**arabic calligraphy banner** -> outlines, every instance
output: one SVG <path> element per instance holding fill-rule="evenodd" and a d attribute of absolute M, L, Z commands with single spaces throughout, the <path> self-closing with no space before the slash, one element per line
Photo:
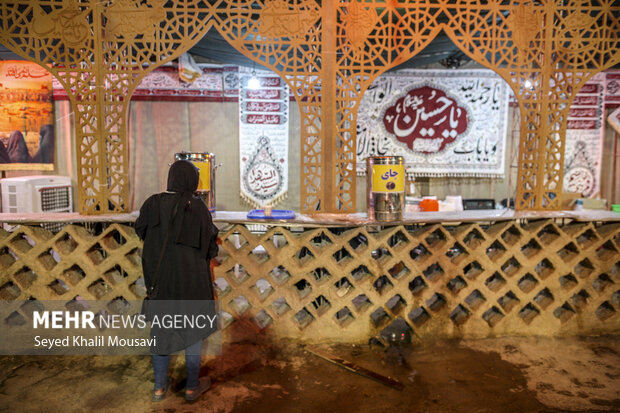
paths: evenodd
<path fill-rule="evenodd" d="M 289 113 L 289 91 L 283 80 L 274 73 L 265 71 L 256 71 L 256 75 L 261 85 L 255 89 L 248 88 L 248 82 L 253 73 L 249 69 L 241 67 L 239 71 L 239 132 L 241 196 L 244 200 L 256 207 L 275 204 L 286 197 L 288 189 L 288 147 L 289 129 L 288 125 Z"/>
<path fill-rule="evenodd" d="M 470 176 L 503 177 L 506 141 L 509 86 L 491 70 L 402 70 L 391 74 L 383 75 L 376 79 L 362 98 L 358 112 L 357 129 L 357 167 L 359 175 L 365 173 L 365 160 L 368 156 L 399 155 L 404 157 L 408 174 L 419 176 Z"/>
<path fill-rule="evenodd" d="M 603 139 L 604 139 L 604 118 L 603 109 L 605 77 L 605 73 L 598 73 L 579 91 L 569 109 L 565 148 L 564 185 L 564 191 L 579 193 L 586 197 L 594 197 L 599 193 Z"/>
<path fill-rule="evenodd" d="M 197 77 L 193 82 L 189 83 L 182 81 L 179 76 L 179 71 L 176 65 L 163 66 L 156 69 L 145 76 L 132 95 L 132 101 L 236 101 L 238 94 L 238 67 L 227 65 L 199 64 L 197 66 L 201 71 L 201 76 Z M 58 81 L 54 78 L 54 100 L 67 100 L 69 97 Z"/>
<path fill-rule="evenodd" d="M 52 87 L 52 77 L 50 73 L 39 65 L 33 62 L 23 61 L 2 61 L 0 67 L 0 170 L 9 168 L 8 164 L 51 164 L 54 160 L 54 141 Z"/>
<path fill-rule="evenodd" d="M 620 70 L 611 70 L 604 72 L 605 76 L 605 105 L 611 107 L 615 107 L 620 106 Z"/>

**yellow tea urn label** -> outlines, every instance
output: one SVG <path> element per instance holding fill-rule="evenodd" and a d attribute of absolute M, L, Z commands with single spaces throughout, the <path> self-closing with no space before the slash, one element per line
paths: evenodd
<path fill-rule="evenodd" d="M 372 192 L 387 193 L 404 192 L 405 186 L 405 169 L 404 165 L 372 165 Z"/>
<path fill-rule="evenodd" d="M 191 161 L 199 170 L 199 182 L 197 190 L 202 191 L 210 191 L 210 162 L 206 161 L 207 162 L 203 162 Z"/>

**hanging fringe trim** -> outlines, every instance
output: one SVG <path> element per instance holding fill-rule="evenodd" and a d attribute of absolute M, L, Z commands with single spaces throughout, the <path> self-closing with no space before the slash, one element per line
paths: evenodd
<path fill-rule="evenodd" d="M 240 190 L 240 197 L 242 201 L 252 207 L 257 209 L 262 208 L 266 205 L 277 206 L 275 205 L 283 201 L 288 198 L 288 191 L 285 191 L 272 199 L 266 200 L 262 204 L 258 202 L 253 198 L 248 195 L 244 192 Z"/>
<path fill-rule="evenodd" d="M 494 173 L 490 172 L 480 173 L 454 172 L 447 171 L 435 172 L 418 172 L 411 170 L 406 170 L 406 175 L 408 180 L 414 181 L 416 177 L 445 178 L 486 178 L 501 179 L 505 178 L 505 173 Z M 356 171 L 358 177 L 363 177 L 367 175 L 366 168 L 362 169 L 361 168 Z"/>

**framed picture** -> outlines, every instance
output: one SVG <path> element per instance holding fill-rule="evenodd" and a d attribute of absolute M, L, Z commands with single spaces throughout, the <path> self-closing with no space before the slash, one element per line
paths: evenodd
<path fill-rule="evenodd" d="M 53 121 L 52 76 L 48 71 L 36 63 L 25 61 L 0 61 L 0 170 L 54 170 L 54 150 L 55 142 Z"/>

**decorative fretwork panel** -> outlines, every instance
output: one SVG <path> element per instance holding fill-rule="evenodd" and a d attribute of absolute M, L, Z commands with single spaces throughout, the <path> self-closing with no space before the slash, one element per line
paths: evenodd
<path fill-rule="evenodd" d="M 39 1 L 17 0 L 0 3 L 0 42 L 24 58 L 33 60 L 47 68 L 58 80 L 68 93 L 75 116 L 79 209 L 80 213 L 91 214 L 129 211 L 129 178 L 126 116 L 130 97 L 134 89 L 145 75 L 156 67 L 179 56 L 203 36 L 209 30 L 210 3 L 203 1 L 84 1 L 62 0 Z"/>
<path fill-rule="evenodd" d="M 521 113 L 519 164 L 517 188 L 517 209 L 561 209 L 565 143 L 568 109 L 576 94 L 594 74 L 617 63 L 620 58 L 620 6 L 611 0 L 593 1 L 572 0 L 567 2 L 542 1 L 506 2 L 459 2 L 450 8 L 450 21 L 445 28 L 451 39 L 472 59 L 494 70 L 506 80 L 515 92 Z M 464 13 L 462 3 L 469 11 Z"/>
<path fill-rule="evenodd" d="M 235 33 L 218 24 L 232 45 L 247 56 L 271 68 L 286 78 L 299 102 L 302 113 L 302 212 L 351 212 L 355 210 L 355 190 L 356 115 L 359 101 L 370 84 L 379 74 L 415 56 L 442 30 L 471 58 L 499 73 L 515 91 L 522 114 L 517 209 L 559 209 L 561 204 L 564 145 L 568 107 L 581 86 L 594 74 L 620 61 L 620 8 L 610 0 L 587 2 L 577 0 L 562 4 L 555 2 L 510 2 L 497 0 L 483 3 L 467 1 L 445 2 L 403 2 L 386 4 L 367 1 L 324 2 L 321 7 L 310 1 L 267 1 L 240 2 L 235 22 L 242 16 L 250 30 L 244 31 L 237 25 Z M 321 79 L 310 87 L 299 87 L 302 77 Z M 318 102 L 314 99 L 316 86 L 320 86 L 322 99 Z M 249 8 L 257 15 L 259 23 L 253 23 Z M 321 123 L 313 122 L 315 113 Z"/>
<path fill-rule="evenodd" d="M 483 2 L 467 0 L 418 2 L 353 0 L 347 1 L 282 0 L 96 1 L 51 0 L 46 2 L 18 1 L 1 3 L 0 40 L 12 50 L 49 68 L 67 90 L 76 115 L 80 211 L 87 213 L 128 210 L 128 190 L 126 116 L 128 99 L 140 79 L 150 70 L 184 52 L 213 25 L 235 49 L 279 74 L 287 81 L 300 106 L 302 120 L 301 137 L 301 211 L 306 213 L 327 212 L 347 213 L 355 211 L 356 112 L 361 98 L 377 75 L 414 57 L 443 30 L 466 55 L 499 73 L 514 89 L 522 114 L 517 199 L 517 209 L 560 209 L 567 110 L 580 87 L 594 74 L 620 62 L 620 7 L 612 0 L 528 1 L 522 2 L 498 0 Z"/>
<path fill-rule="evenodd" d="M 620 223 L 598 225 L 577 222 L 562 226 L 551 220 L 539 220 L 521 224 L 517 221 L 506 221 L 489 226 L 474 223 L 458 225 L 427 224 L 411 229 L 399 225 L 380 229 L 370 226 L 307 229 L 301 232 L 295 228 L 273 227 L 264 233 L 252 233 L 244 225 L 236 225 L 221 234 L 220 265 L 215 267 L 214 280 L 222 309 L 224 326 L 239 322 L 250 322 L 258 331 L 266 328 L 274 336 L 316 342 L 326 340 L 359 342 L 377 334 L 396 318 L 403 318 L 423 340 L 444 337 L 487 337 L 503 335 L 562 335 L 618 333 L 620 325 Z M 117 299 L 134 300 L 144 297 L 139 250 L 140 243 L 132 228 L 126 225 L 114 224 L 95 237 L 78 225 L 67 226 L 55 235 L 39 227 L 23 226 L 11 233 L 0 230 L 0 299 L 73 300 L 77 298 L 100 301 L 102 308 Z"/>

